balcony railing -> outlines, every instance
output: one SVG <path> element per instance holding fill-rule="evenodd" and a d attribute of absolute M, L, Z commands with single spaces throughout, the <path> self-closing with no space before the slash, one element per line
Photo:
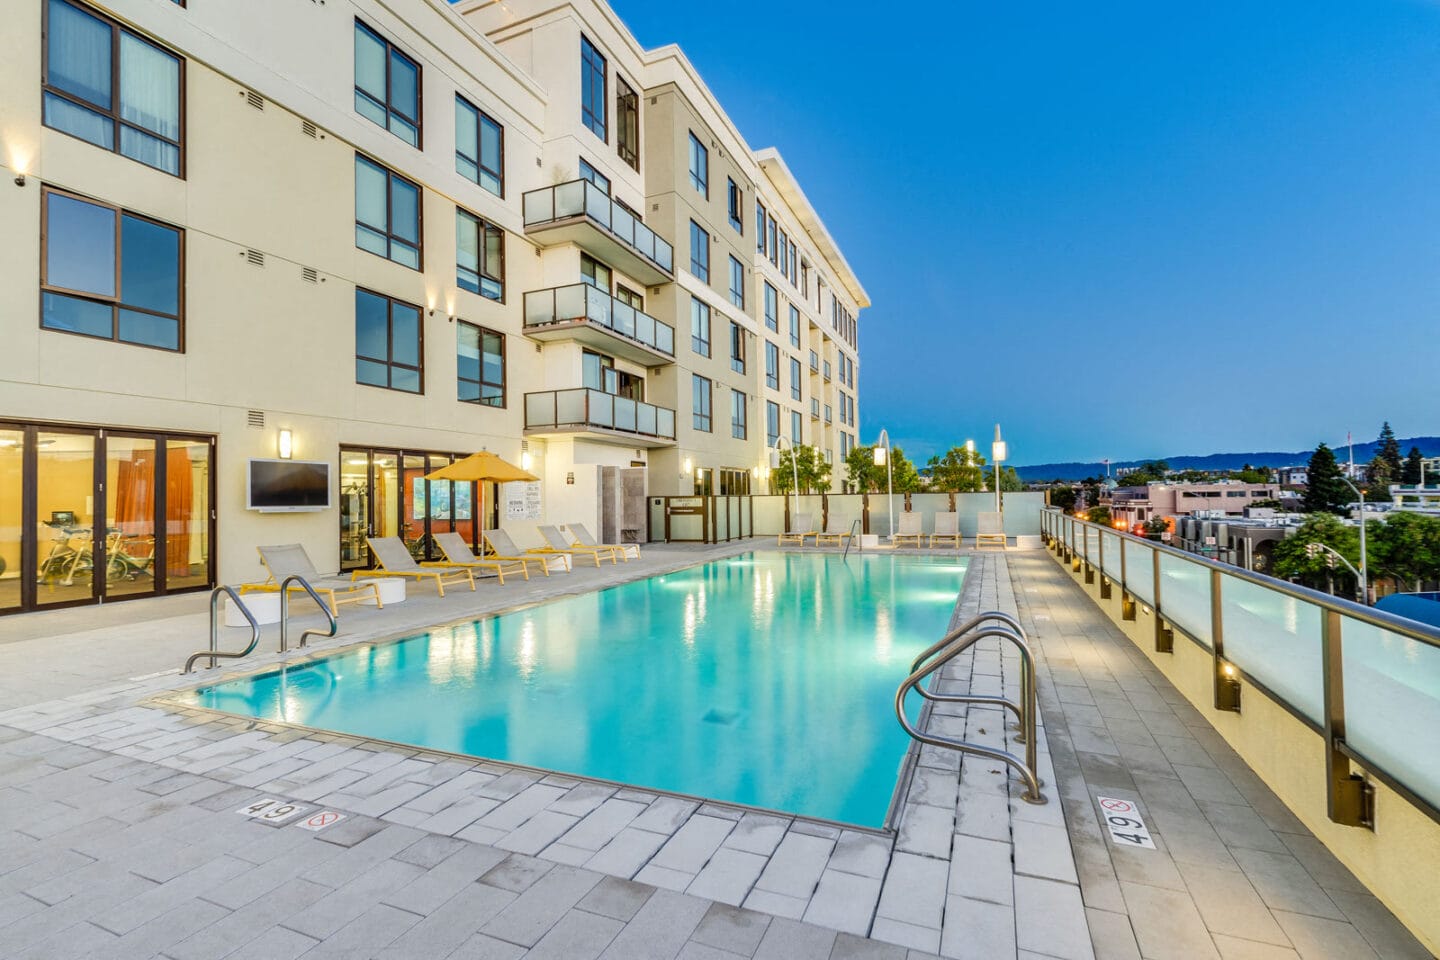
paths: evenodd
<path fill-rule="evenodd" d="M 569 285 L 524 293 L 524 325 L 527 332 L 543 327 L 563 323 L 588 322 L 604 328 L 614 334 L 673 358 L 675 353 L 675 335 L 673 327 L 648 315 L 602 290 L 583 283 Z"/>
<path fill-rule="evenodd" d="M 576 180 L 527 192 L 523 196 L 524 225 L 527 229 L 582 217 L 598 225 L 673 279 L 673 248 L 603 190 L 586 180 Z"/>
<path fill-rule="evenodd" d="M 582 431 L 593 428 L 673 441 L 676 436 L 674 410 L 588 388 L 575 388 L 562 390 L 527 393 L 525 397 L 525 429 L 530 430 L 569 430 Z"/>

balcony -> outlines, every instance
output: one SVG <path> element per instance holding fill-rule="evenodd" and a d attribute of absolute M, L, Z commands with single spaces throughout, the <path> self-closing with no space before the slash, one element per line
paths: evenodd
<path fill-rule="evenodd" d="M 648 285 L 674 281 L 673 248 L 603 190 L 585 180 L 576 180 L 527 192 L 522 196 L 525 234 L 543 246 L 572 242 L 622 272 Z"/>
<path fill-rule="evenodd" d="M 569 285 L 524 293 L 524 333 L 532 339 L 541 341 L 573 340 L 612 355 L 622 357 L 649 367 L 674 362 L 674 328 L 588 284 L 577 283 Z"/>
<path fill-rule="evenodd" d="M 673 446 L 676 436 L 674 410 L 582 387 L 563 390 L 534 392 L 525 394 L 525 434 L 559 436 L 595 440 L 627 446 L 655 448 Z"/>

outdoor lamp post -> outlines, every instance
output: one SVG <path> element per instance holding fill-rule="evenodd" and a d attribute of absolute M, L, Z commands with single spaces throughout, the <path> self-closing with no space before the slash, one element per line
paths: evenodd
<path fill-rule="evenodd" d="M 1007 458 L 1007 444 L 1002 438 L 1000 425 L 997 423 L 995 427 L 994 441 L 992 443 L 992 459 L 994 466 L 994 479 L 997 513 L 1002 511 L 1002 503 L 1000 483 L 1000 463 Z"/>
<path fill-rule="evenodd" d="M 795 447 L 784 435 L 779 435 L 771 449 L 770 459 L 772 469 L 778 469 L 780 464 L 780 444 L 784 442 L 789 444 L 792 455 L 792 476 L 796 501 L 796 509 L 798 513 L 799 501 L 798 468 Z"/>
<path fill-rule="evenodd" d="M 1368 582 L 1368 561 L 1366 549 L 1366 532 L 1365 499 L 1363 491 L 1342 474 L 1341 480 L 1354 491 L 1359 499 L 1360 511 L 1359 534 L 1360 558 L 1360 567 L 1359 572 L 1362 604 L 1369 605 Z"/>
<path fill-rule="evenodd" d="M 893 489 L 893 473 L 890 455 L 890 441 L 887 429 L 882 429 L 874 450 L 874 466 L 886 466 L 887 478 L 887 511 L 889 519 L 890 537 L 892 544 L 895 531 L 894 526 Z"/>

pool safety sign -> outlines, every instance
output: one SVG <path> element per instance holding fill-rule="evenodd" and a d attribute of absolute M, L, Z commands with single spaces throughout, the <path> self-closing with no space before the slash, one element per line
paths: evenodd
<path fill-rule="evenodd" d="M 346 815 L 333 811 L 318 811 L 295 825 L 302 829 L 317 832 L 344 819 Z"/>
<path fill-rule="evenodd" d="M 1118 845 L 1157 849 L 1137 808 L 1132 802 L 1117 798 L 1097 797 L 1101 812 L 1113 841 Z"/>

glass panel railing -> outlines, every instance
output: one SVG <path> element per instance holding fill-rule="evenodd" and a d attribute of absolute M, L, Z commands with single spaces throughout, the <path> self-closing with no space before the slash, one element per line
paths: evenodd
<path fill-rule="evenodd" d="M 586 181 L 573 181 L 553 187 L 554 195 L 554 219 L 560 219 L 578 216 L 586 209 Z"/>
<path fill-rule="evenodd" d="M 637 432 L 637 419 L 636 402 L 632 399 L 621 397 L 613 397 L 613 425 L 615 429 L 633 432 Z"/>
<path fill-rule="evenodd" d="M 556 392 L 557 424 L 582 424 L 586 422 L 586 396 L 588 391 L 581 389 L 572 389 Z"/>
<path fill-rule="evenodd" d="M 1153 578 L 1154 549 L 1147 544 L 1134 539 L 1126 542 L 1126 571 L 1125 580 L 1127 590 L 1136 597 L 1145 602 L 1154 605 Z"/>
<path fill-rule="evenodd" d="M 1276 591 L 1223 573 L 1221 592 L 1225 658 L 1290 703 L 1316 723 L 1323 723 L 1323 654 L 1321 636 L 1322 615 L 1320 607 Z"/>
<path fill-rule="evenodd" d="M 636 321 L 638 312 L 631 306 L 618 300 L 612 300 L 611 305 L 611 327 L 617 332 L 631 339 L 645 339 L 638 336 Z M 653 341 L 653 335 L 647 339 Z"/>
<path fill-rule="evenodd" d="M 593 322 L 608 328 L 613 328 L 613 299 L 606 291 L 583 284 L 585 291 L 585 312 L 584 316 Z"/>
<path fill-rule="evenodd" d="M 603 190 L 586 180 L 576 180 L 527 192 L 521 197 L 524 222 L 527 227 L 549 223 L 583 215 L 631 247 L 640 255 L 668 273 L 673 273 L 673 248 Z"/>
<path fill-rule="evenodd" d="M 673 410 L 587 388 L 576 388 L 567 390 L 538 392 L 525 395 L 525 428 L 592 426 L 675 440 L 675 414 Z"/>
<path fill-rule="evenodd" d="M 1358 620 L 1341 617 L 1346 743 L 1432 805 L 1440 807 L 1440 752 L 1425 744 L 1423 732 L 1440 730 L 1440 648 Z"/>
<path fill-rule="evenodd" d="M 616 398 L 612 395 L 596 390 L 588 390 L 589 400 L 589 424 L 608 428 L 615 427 L 615 411 L 614 406 Z"/>
<path fill-rule="evenodd" d="M 556 416 L 556 398 L 553 392 L 525 394 L 525 418 L 527 427 L 553 426 L 557 423 Z"/>
<path fill-rule="evenodd" d="M 669 408 L 657 407 L 657 436 L 673 440 L 676 436 L 675 427 L 675 412 Z"/>
<path fill-rule="evenodd" d="M 527 327 L 540 326 L 553 323 L 571 323 L 582 320 L 594 323 L 666 355 L 674 357 L 674 331 L 672 327 L 613 297 L 603 290 L 584 283 L 578 283 L 560 287 L 528 292 L 524 296 L 524 322 Z"/>
<path fill-rule="evenodd" d="M 653 259 L 653 248 L 648 248 L 638 242 L 635 217 L 626 209 L 617 205 L 613 207 L 611 227 L 612 232 L 635 247 L 648 258 Z"/>
<path fill-rule="evenodd" d="M 657 417 L 657 408 L 650 404 L 642 403 L 637 405 L 636 415 L 638 432 L 650 435 L 656 435 Z"/>
<path fill-rule="evenodd" d="M 1102 568 L 1104 573 L 1114 581 L 1118 581 L 1122 575 L 1121 564 L 1121 536 L 1107 531 L 1101 534 L 1103 561 Z"/>
<path fill-rule="evenodd" d="M 613 203 L 609 195 L 586 180 L 584 186 L 585 197 L 584 202 L 585 212 L 588 217 L 610 230 L 614 221 L 614 208 Z M 629 240 L 628 234 L 621 234 L 621 239 Z"/>
<path fill-rule="evenodd" d="M 1093 566 L 1098 563 L 1099 557 L 1098 542 L 1099 544 L 1098 531 L 1093 527 L 1086 525 L 1083 529 L 1083 558 Z"/>
<path fill-rule="evenodd" d="M 1199 640 L 1208 648 L 1211 643 L 1210 573 L 1205 566 L 1162 552 L 1160 556 L 1161 591 L 1160 609 L 1165 618 Z"/>

